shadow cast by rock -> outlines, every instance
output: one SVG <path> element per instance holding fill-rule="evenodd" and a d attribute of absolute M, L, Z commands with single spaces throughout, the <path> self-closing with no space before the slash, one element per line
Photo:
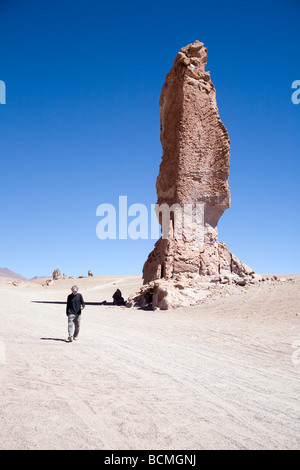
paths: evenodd
<path fill-rule="evenodd" d="M 51 304 L 57 304 L 66 305 L 66 302 L 62 301 L 37 301 L 33 300 L 30 302 L 34 303 Z M 93 306 L 94 305 L 105 305 L 109 303 L 104 303 L 107 301 L 102 301 L 104 302 L 85 302 L 85 305 Z"/>

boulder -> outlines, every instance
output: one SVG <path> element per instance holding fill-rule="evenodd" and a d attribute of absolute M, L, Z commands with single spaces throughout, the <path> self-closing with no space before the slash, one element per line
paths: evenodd
<path fill-rule="evenodd" d="M 117 289 L 114 293 L 112 297 L 113 297 L 113 303 L 117 305 L 125 305 L 125 301 L 120 290 L 121 289 Z"/>

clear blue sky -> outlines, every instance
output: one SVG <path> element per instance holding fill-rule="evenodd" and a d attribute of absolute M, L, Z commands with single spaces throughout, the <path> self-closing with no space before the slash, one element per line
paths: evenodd
<path fill-rule="evenodd" d="M 96 207 L 103 203 L 117 204 L 119 195 L 128 195 L 128 204 L 142 203 L 149 207 L 156 202 L 155 184 L 162 153 L 159 132 L 159 96 L 165 78 L 180 48 L 196 40 L 202 41 L 208 49 L 208 66 L 217 94 L 217 102 L 221 118 L 229 133 L 231 141 L 230 184 L 232 203 L 219 222 L 219 240 L 225 242 L 233 253 L 259 273 L 299 273 L 300 259 L 299 252 L 300 106 L 292 103 L 292 82 L 300 79 L 300 2 L 295 0 L 210 1 L 142 0 L 105 2 L 93 0 L 0 0 L 0 79 L 6 83 L 6 104 L 0 106 L 1 199 L 0 264 L 27 277 L 51 274 L 56 267 L 68 275 L 86 275 L 89 268 L 97 275 L 124 274 L 141 274 L 143 264 L 154 245 L 155 240 L 99 240 L 96 236 Z"/>

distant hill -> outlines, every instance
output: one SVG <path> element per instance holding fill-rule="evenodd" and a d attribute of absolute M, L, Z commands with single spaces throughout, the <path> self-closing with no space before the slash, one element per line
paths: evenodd
<path fill-rule="evenodd" d="M 7 268 L 0 268 L 0 277 L 11 278 L 22 280 L 29 280 L 19 274 L 16 273 L 12 271 Z"/>

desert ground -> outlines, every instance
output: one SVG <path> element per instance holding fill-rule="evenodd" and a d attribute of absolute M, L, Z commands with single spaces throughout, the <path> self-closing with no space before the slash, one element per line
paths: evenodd
<path fill-rule="evenodd" d="M 110 305 L 114 291 L 119 287 L 125 299 L 142 285 L 140 276 L 117 276 L 59 280 L 47 288 L 43 279 L 13 283 L 14 279 L 0 278 L 1 311 L 0 354 L 0 449 L 28 449 L 123 449 L 191 450 L 212 449 L 300 449 L 300 295 L 300 275 L 280 275 L 281 281 L 272 285 L 266 282 L 231 290 L 219 288 L 218 293 L 198 306 L 164 311 L 143 310 Z M 79 341 L 67 343 L 67 318 L 65 314 L 65 300 L 75 282 L 87 303 L 83 312 Z"/>

